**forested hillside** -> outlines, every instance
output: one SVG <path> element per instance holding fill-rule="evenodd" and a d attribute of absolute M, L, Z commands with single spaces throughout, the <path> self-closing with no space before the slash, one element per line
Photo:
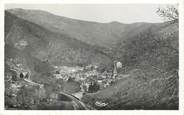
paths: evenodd
<path fill-rule="evenodd" d="M 179 84 L 178 77 L 178 39 L 178 23 L 166 22 L 164 27 L 155 30 L 151 28 L 144 32 L 138 35 L 131 38 L 125 42 L 118 43 L 116 50 L 116 58 L 122 61 L 124 65 L 121 71 L 122 74 L 119 75 L 120 79 L 116 82 L 110 87 L 103 90 L 102 91 L 84 96 L 83 100 L 90 105 L 94 106 L 95 108 L 102 109 L 147 109 L 178 109 L 178 82 Z M 95 104 L 95 102 L 99 102 L 108 104 L 104 107 L 100 107 Z"/>
<path fill-rule="evenodd" d="M 137 34 L 138 33 L 143 31 L 152 26 L 159 25 L 160 24 L 143 23 L 125 24 L 118 22 L 103 23 L 93 22 L 78 20 L 60 16 L 55 15 L 48 12 L 37 10 L 33 10 L 15 9 L 11 9 L 7 11 L 21 18 L 29 21 L 33 23 L 41 26 L 51 31 L 59 33 L 63 33 L 69 35 L 69 36 L 89 44 L 101 46 L 108 48 L 110 48 L 114 46 L 114 44 L 116 44 L 118 40 L 122 39 L 126 39 L 128 36 L 132 36 Z"/>

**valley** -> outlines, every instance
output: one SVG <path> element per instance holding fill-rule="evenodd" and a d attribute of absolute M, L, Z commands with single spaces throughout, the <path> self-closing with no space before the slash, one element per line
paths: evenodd
<path fill-rule="evenodd" d="M 13 9 L 5 10 L 5 74 L 4 78 L 5 84 L 5 109 L 12 110 L 16 109 L 21 110 L 87 110 L 85 109 L 94 110 L 128 110 L 137 109 L 156 110 L 154 109 L 165 110 L 170 109 L 174 110 L 178 109 L 179 100 L 178 95 L 178 66 L 179 62 L 178 39 L 178 22 L 169 21 L 162 23 L 141 23 L 125 24 L 118 22 L 101 23 L 78 20 L 55 15 L 45 11 L 37 10 Z M 121 67 L 117 68 L 117 62 L 121 62 Z"/>

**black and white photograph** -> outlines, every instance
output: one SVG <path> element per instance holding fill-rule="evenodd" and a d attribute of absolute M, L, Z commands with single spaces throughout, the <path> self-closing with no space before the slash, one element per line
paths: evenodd
<path fill-rule="evenodd" d="M 179 4 L 43 4 L 18 4 L 8 3 L 4 5 L 4 86 L 4 109 L 7 110 L 179 110 Z"/>

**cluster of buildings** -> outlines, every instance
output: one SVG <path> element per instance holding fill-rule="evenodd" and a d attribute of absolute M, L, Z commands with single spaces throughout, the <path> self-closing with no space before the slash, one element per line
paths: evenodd
<path fill-rule="evenodd" d="M 70 78 L 71 79 L 80 83 L 81 85 L 81 91 L 84 92 L 88 92 L 89 87 L 95 84 L 95 82 L 98 86 L 99 84 L 99 88 L 102 89 L 107 87 L 111 85 L 111 83 L 115 80 L 112 77 L 112 73 L 105 71 L 102 73 L 98 72 L 97 69 L 98 68 L 97 66 L 89 65 L 90 66 L 82 67 L 68 67 L 64 66 L 60 67 L 54 67 L 56 68 L 53 74 L 53 76 L 57 79 L 62 79 L 62 80 L 67 82 Z"/>

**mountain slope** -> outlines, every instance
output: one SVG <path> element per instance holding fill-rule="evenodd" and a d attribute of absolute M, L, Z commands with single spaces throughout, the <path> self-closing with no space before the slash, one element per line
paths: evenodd
<path fill-rule="evenodd" d="M 178 45 L 179 44 L 178 39 L 179 39 L 178 32 L 179 32 L 178 27 L 178 23 L 166 22 L 163 26 L 157 29 L 151 29 L 147 30 L 140 34 L 132 37 L 128 39 L 124 42 L 120 42 L 117 46 L 115 54 L 118 58 L 122 62 L 124 67 L 119 75 L 119 79 L 109 87 L 95 93 L 85 95 L 83 98 L 83 101 L 93 107 L 99 109 L 112 109 L 110 110 L 119 109 L 117 110 L 127 109 L 178 109 L 179 100 L 178 89 L 179 80 L 178 71 L 179 58 Z M 105 106 L 98 106 L 97 102 L 104 103 L 107 105 Z"/>
<path fill-rule="evenodd" d="M 142 23 L 128 24 L 124 24 L 117 22 L 105 23 L 101 23 L 85 21 L 72 19 L 60 16 L 54 15 L 50 13 L 44 11 L 36 10 L 13 9 L 8 10 L 8 11 L 20 18 L 24 19 L 39 25 L 51 31 L 59 33 L 63 33 L 70 36 L 87 43 L 90 44 L 104 47 L 109 48 L 113 47 L 119 40 L 123 39 L 128 38 L 137 34 L 149 28 L 154 25 L 160 25 L 158 24 Z"/>
<path fill-rule="evenodd" d="M 15 16 L 8 12 L 5 12 L 5 26 L 6 30 L 5 35 L 5 55 L 7 58 L 11 58 L 15 57 L 17 58 L 21 57 L 25 60 L 27 64 L 25 65 L 31 66 L 30 68 L 35 71 L 34 64 L 31 60 L 39 60 L 41 64 L 42 63 L 61 65 L 75 65 L 73 66 L 80 65 L 87 65 L 93 63 L 93 64 L 108 63 L 110 59 L 106 56 L 100 53 L 96 48 L 80 41 L 70 37 L 64 34 L 60 34 L 52 32 L 38 25 L 19 18 Z"/>
<path fill-rule="evenodd" d="M 169 66 L 175 65 L 175 66 L 172 70 L 174 69 L 178 69 L 178 44 L 179 44 L 178 39 L 178 31 L 179 33 L 178 27 L 178 23 L 167 22 L 162 24 L 162 26 L 156 29 L 152 28 L 145 31 L 137 35 L 132 37 L 125 41 L 121 42 L 119 42 L 114 50 L 117 57 L 119 59 L 123 62 L 125 66 L 134 66 L 145 62 L 149 62 L 151 65 L 158 66 L 163 69 L 167 71 L 169 71 Z M 171 70 L 171 68 L 170 67 L 170 72 Z"/>

